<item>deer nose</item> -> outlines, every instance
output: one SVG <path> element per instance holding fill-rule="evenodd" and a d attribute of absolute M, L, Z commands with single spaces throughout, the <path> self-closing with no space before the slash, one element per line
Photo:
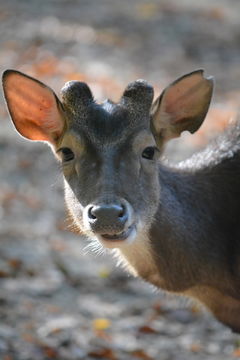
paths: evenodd
<path fill-rule="evenodd" d="M 91 227 L 94 231 L 99 232 L 103 232 L 107 230 L 113 231 L 122 231 L 126 222 L 128 219 L 128 213 L 127 209 L 124 205 L 120 204 L 102 204 L 96 205 L 89 206 L 88 211 L 88 220 Z"/>

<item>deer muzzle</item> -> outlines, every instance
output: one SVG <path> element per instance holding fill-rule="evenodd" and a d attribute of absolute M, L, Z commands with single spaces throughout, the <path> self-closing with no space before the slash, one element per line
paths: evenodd
<path fill-rule="evenodd" d="M 115 247 L 126 242 L 129 243 L 135 237 L 136 231 L 136 226 L 133 219 L 133 212 L 132 208 L 128 202 L 124 201 L 120 202 L 106 203 L 92 204 L 88 205 L 85 209 L 85 221 L 87 221 L 88 228 L 92 231 L 97 238 L 104 246 L 109 247 Z"/>

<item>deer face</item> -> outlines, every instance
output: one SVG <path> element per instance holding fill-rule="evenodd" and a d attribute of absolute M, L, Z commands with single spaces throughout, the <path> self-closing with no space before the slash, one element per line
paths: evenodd
<path fill-rule="evenodd" d="M 77 227 L 84 233 L 99 240 L 106 247 L 120 247 L 135 241 L 140 233 L 150 227 L 158 208 L 161 195 L 158 160 L 162 147 L 166 140 L 179 136 L 183 130 L 196 131 L 202 123 L 209 106 L 212 90 L 212 81 L 203 77 L 202 71 L 196 71 L 181 78 L 164 90 L 152 106 L 153 90 L 145 81 L 140 80 L 128 85 L 119 103 L 115 104 L 110 101 L 98 104 L 94 101 L 90 90 L 86 84 L 74 81 L 66 84 L 62 91 L 62 102 L 60 102 L 52 90 L 36 80 L 18 72 L 10 70 L 3 75 L 4 91 L 10 114 L 17 130 L 27 139 L 48 142 L 61 162 L 65 181 L 65 189 L 67 206 Z"/>
<path fill-rule="evenodd" d="M 62 160 L 66 194 L 67 204 L 70 213 L 81 230 L 90 236 L 95 237 L 106 247 L 116 247 L 132 242 L 143 227 L 147 228 L 157 209 L 159 194 L 158 168 L 157 161 L 160 154 L 150 128 L 150 111 L 153 95 L 153 90 L 148 84 L 142 81 L 138 81 L 128 86 L 119 104 L 114 104 L 109 101 L 99 105 L 94 102 L 89 89 L 85 88 L 81 94 L 82 86 L 78 83 L 69 83 L 63 90 L 63 101 L 66 109 L 68 127 L 58 145 L 57 152 Z M 80 102 L 76 100 L 76 92 L 81 99 L 87 99 L 78 109 Z"/>

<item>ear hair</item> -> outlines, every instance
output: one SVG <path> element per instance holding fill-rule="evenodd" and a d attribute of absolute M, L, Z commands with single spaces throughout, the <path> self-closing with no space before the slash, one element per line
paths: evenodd
<path fill-rule="evenodd" d="M 151 127 L 157 142 L 161 143 L 172 138 L 180 136 L 183 131 L 188 131 L 193 133 L 199 129 L 207 113 L 212 96 L 213 88 L 213 78 L 209 77 L 205 78 L 203 75 L 203 70 L 197 70 L 181 77 L 169 85 L 156 100 L 153 105 L 151 110 L 152 120 Z"/>
<path fill-rule="evenodd" d="M 17 131 L 23 136 L 31 140 L 40 141 L 47 141 L 54 145 L 64 130 L 64 122 L 62 106 L 54 92 L 44 84 L 33 78 L 18 71 L 12 70 L 6 70 L 3 74 L 2 80 L 4 93 L 10 115 Z"/>

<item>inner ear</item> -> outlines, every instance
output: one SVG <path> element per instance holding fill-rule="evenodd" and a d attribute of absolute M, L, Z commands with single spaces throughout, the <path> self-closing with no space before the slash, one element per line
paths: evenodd
<path fill-rule="evenodd" d="M 201 125 L 207 113 L 210 103 L 213 90 L 213 81 L 212 77 L 205 78 L 203 75 L 203 70 L 198 70 L 181 77 L 168 86 L 154 103 L 152 107 L 152 130 L 158 142 L 163 141 L 180 136 L 183 131 L 187 131 L 194 133 Z"/>
<path fill-rule="evenodd" d="M 63 132 L 64 124 L 62 105 L 53 91 L 43 83 L 20 72 L 13 70 L 6 70 L 3 75 L 3 85 L 4 93 L 11 118 L 18 132 L 23 136 L 31 140 L 42 141 L 48 141 L 54 145 Z"/>

